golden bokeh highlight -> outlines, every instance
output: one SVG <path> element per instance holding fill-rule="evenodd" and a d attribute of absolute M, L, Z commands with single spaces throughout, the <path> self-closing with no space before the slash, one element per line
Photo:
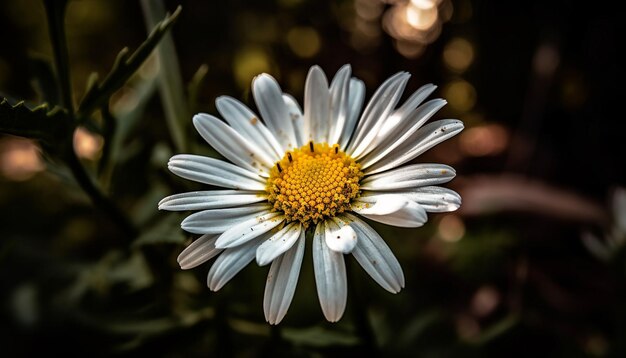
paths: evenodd
<path fill-rule="evenodd" d="M 467 70 L 467 69 L 472 63 L 474 59 L 474 49 L 472 44 L 464 38 L 454 38 L 446 45 L 443 54 L 444 63 L 449 69 L 455 72 L 461 73 Z"/>
<path fill-rule="evenodd" d="M 272 66 L 272 60 L 266 51 L 258 47 L 245 47 L 236 53 L 233 63 L 233 69 L 235 80 L 238 86 L 243 89 L 247 89 L 248 88 L 253 77 L 260 73 L 276 73 L 274 66 Z"/>
<path fill-rule="evenodd" d="M 310 58 L 316 55 L 320 51 L 321 45 L 321 38 L 316 30 L 310 27 L 294 27 L 287 32 L 286 39 L 288 45 L 292 52 L 298 56 L 304 58 Z"/>
<path fill-rule="evenodd" d="M 102 149 L 104 142 L 103 138 L 100 135 L 92 133 L 84 128 L 79 126 L 74 132 L 73 143 L 74 149 L 78 157 L 86 159 L 93 160 L 98 159 L 102 153 Z"/>
<path fill-rule="evenodd" d="M 426 7 L 422 6 L 416 6 L 413 2 L 405 8 L 406 14 L 406 19 L 407 23 L 415 29 L 425 31 L 431 28 L 435 23 L 438 19 L 438 11 L 434 4 L 430 2 L 426 1 L 422 1 L 422 3 L 427 3 L 431 5 Z"/>
<path fill-rule="evenodd" d="M 367 21 L 371 21 L 378 20 L 382 13 L 384 9 L 382 5 L 379 1 L 365 0 L 355 0 L 355 11 L 358 17 L 362 19 Z"/>
<path fill-rule="evenodd" d="M 452 12 L 452 3 L 448 0 L 412 0 L 408 2 L 398 2 L 385 12 L 383 16 L 383 29 L 395 39 L 395 47 L 399 53 L 408 58 L 415 58 L 422 54 L 427 45 L 435 41 L 441 33 L 442 24 L 450 19 Z"/>
<path fill-rule="evenodd" d="M 363 175 L 357 162 L 340 150 L 337 144 L 331 146 L 325 143 L 310 143 L 302 147 L 288 152 L 271 170 L 267 185 L 268 199 L 275 209 L 284 213 L 287 221 L 300 221 L 305 227 L 350 209 L 350 201 L 359 195 L 359 182 Z"/>
<path fill-rule="evenodd" d="M 39 172 L 44 170 L 45 166 L 40 157 L 39 153 L 40 151 L 37 145 L 32 141 L 27 139 L 10 137 L 6 137 L 0 140 L 0 174 L 7 179 L 11 181 L 24 181 L 29 179 Z"/>
<path fill-rule="evenodd" d="M 344 21 L 342 26 L 351 32 L 350 43 L 356 49 L 362 52 L 368 52 L 380 44 L 381 38 L 381 28 L 394 39 L 394 47 L 401 55 L 407 58 L 416 58 L 422 55 L 428 44 L 433 42 L 439 37 L 443 24 L 451 19 L 453 11 L 452 1 L 447 0 L 355 0 L 352 21 Z"/>
<path fill-rule="evenodd" d="M 458 112 L 466 112 L 472 109 L 475 105 L 477 98 L 477 94 L 475 89 L 469 82 L 459 79 L 451 82 L 443 88 L 444 98 L 446 98 L 450 106 Z"/>
<path fill-rule="evenodd" d="M 465 234 L 465 225 L 461 218 L 457 215 L 453 214 L 449 214 L 444 216 L 439 222 L 437 228 L 437 232 L 440 239 L 447 242 L 456 242 L 460 240 Z"/>
<path fill-rule="evenodd" d="M 367 52 L 380 44 L 381 36 L 380 18 L 384 11 L 384 4 L 378 0 L 355 0 L 353 4 L 354 8 L 349 13 L 354 15 L 350 21 L 345 20 L 341 22 L 342 26 L 351 33 L 350 40 L 351 46 L 362 52 Z M 341 18 L 349 18 L 346 15 Z M 348 15 L 348 12 L 343 12 Z"/>

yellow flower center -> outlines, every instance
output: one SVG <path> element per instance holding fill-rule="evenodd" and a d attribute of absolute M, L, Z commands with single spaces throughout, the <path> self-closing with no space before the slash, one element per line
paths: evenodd
<path fill-rule="evenodd" d="M 301 148 L 290 151 L 272 168 L 267 184 L 268 199 L 275 209 L 284 212 L 287 221 L 293 221 L 298 220 L 307 228 L 311 222 L 316 223 L 326 218 L 332 217 L 350 208 L 350 201 L 359 195 L 359 182 L 363 175 L 360 169 L 360 164 L 339 149 L 337 144 L 330 146 L 326 143 L 315 144 L 311 142 Z"/>

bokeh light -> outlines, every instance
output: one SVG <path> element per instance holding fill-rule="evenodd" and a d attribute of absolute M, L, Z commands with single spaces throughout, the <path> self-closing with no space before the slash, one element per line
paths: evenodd
<path fill-rule="evenodd" d="M 347 21 L 343 23 L 344 28 L 351 32 L 350 41 L 351 45 L 356 49 L 362 52 L 367 52 L 378 45 L 381 37 L 380 19 L 384 10 L 384 4 L 378 0 L 354 0 L 354 17 L 352 21 Z"/>
<path fill-rule="evenodd" d="M 475 89 L 469 82 L 459 79 L 449 83 L 443 88 L 444 98 L 446 98 L 450 106 L 457 111 L 464 112 L 471 110 L 475 105 L 477 98 L 477 94 Z"/>
<path fill-rule="evenodd" d="M 464 154 L 471 156 L 487 156 L 500 154 L 507 148 L 509 141 L 509 134 L 505 127 L 498 124 L 488 124 L 467 128 L 461 135 L 459 139 L 460 148 Z"/>
<path fill-rule="evenodd" d="M 103 138 L 99 135 L 92 133 L 86 129 L 82 127 L 78 127 L 74 133 L 73 143 L 76 154 L 81 158 L 92 160 L 99 158 L 102 152 L 102 149 L 104 142 Z"/>
<path fill-rule="evenodd" d="M 295 27 L 287 31 L 286 40 L 291 50 L 298 56 L 304 58 L 309 58 L 315 56 L 319 51 L 321 47 L 321 39 L 316 30 L 310 27 Z"/>
<path fill-rule="evenodd" d="M 443 54 L 444 62 L 449 69 L 455 72 L 460 73 L 464 72 L 472 63 L 474 59 L 474 47 L 469 41 L 463 38 L 454 38 L 446 45 Z"/>
<path fill-rule="evenodd" d="M 429 29 L 434 25 L 438 18 L 438 11 L 434 4 L 430 2 L 426 1 L 421 1 L 421 3 L 427 3 L 431 6 L 426 7 L 413 5 L 413 2 L 409 3 L 405 8 L 406 14 L 406 22 L 414 28 L 419 30 L 425 31 Z"/>
<path fill-rule="evenodd" d="M 478 317 L 484 317 L 489 315 L 496 309 L 499 304 L 501 300 L 500 294 L 496 288 L 490 285 L 486 285 L 479 288 L 476 292 L 472 298 L 471 303 L 471 310 L 474 315 Z"/>
<path fill-rule="evenodd" d="M 270 73 L 276 75 L 271 59 L 267 51 L 259 47 L 245 47 L 237 52 L 234 59 L 233 70 L 236 83 L 242 89 L 249 88 L 252 78 L 260 73 Z"/>
<path fill-rule="evenodd" d="M 399 53 L 408 58 L 415 58 L 420 56 L 427 45 L 435 41 L 441 32 L 442 24 L 450 19 L 452 12 L 452 3 L 448 0 L 439 1 L 437 0 L 412 0 L 408 2 L 402 1 L 396 2 L 391 8 L 386 11 L 383 17 L 383 29 L 395 39 L 395 47 Z"/>
<path fill-rule="evenodd" d="M 13 181 L 24 181 L 29 179 L 39 172 L 43 171 L 45 167 L 39 155 L 39 148 L 33 141 L 26 139 L 11 137 L 0 138 L 0 174 L 7 179 Z"/>
<path fill-rule="evenodd" d="M 444 241 L 449 242 L 456 242 L 460 240 L 465 234 L 465 225 L 461 218 L 457 215 L 453 214 L 449 214 L 442 217 L 438 224 L 437 229 L 438 236 Z"/>

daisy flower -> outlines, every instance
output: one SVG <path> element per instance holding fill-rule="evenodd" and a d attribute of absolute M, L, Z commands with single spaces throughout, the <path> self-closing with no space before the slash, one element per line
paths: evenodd
<path fill-rule="evenodd" d="M 421 104 L 436 89 L 435 85 L 426 85 L 420 88 L 401 105 L 397 106 L 410 75 L 404 72 L 397 73 L 380 86 L 360 116 L 365 90 L 363 82 L 351 76 L 351 66 L 344 65 L 329 84 L 324 72 L 317 66 L 311 68 L 306 79 L 303 112 L 292 96 L 283 93 L 276 80 L 266 73 L 255 77 L 252 84 L 253 94 L 260 116 L 236 99 L 224 96 L 217 98 L 216 106 L 225 121 L 204 113 L 194 116 L 193 123 L 200 135 L 229 161 L 188 154 L 174 155 L 167 165 L 173 173 L 183 178 L 226 189 L 189 192 L 166 197 L 159 204 L 159 209 L 176 211 L 201 210 L 185 218 L 181 225 L 186 232 L 202 235 L 185 249 L 177 259 L 182 269 L 191 269 L 218 255 L 208 274 L 207 285 L 213 291 L 217 291 L 254 259 L 261 266 L 270 264 L 263 302 L 265 317 L 270 324 L 278 324 L 284 317 L 294 295 L 307 240 L 311 240 L 317 293 L 323 313 L 328 321 L 335 322 L 341 318 L 346 307 L 347 283 L 344 255 L 351 254 L 369 275 L 388 292 L 397 293 L 404 287 L 405 279 L 399 262 L 381 237 L 363 218 L 398 227 L 420 227 L 427 221 L 427 212 L 444 212 L 457 210 L 462 200 L 456 192 L 436 185 L 450 181 L 455 175 L 454 169 L 444 164 L 407 164 L 428 149 L 463 130 L 463 123 L 452 118 L 425 124 L 447 102 L 438 98 Z"/>

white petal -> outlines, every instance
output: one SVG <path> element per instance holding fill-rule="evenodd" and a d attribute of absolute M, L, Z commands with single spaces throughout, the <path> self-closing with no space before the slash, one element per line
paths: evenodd
<path fill-rule="evenodd" d="M 428 212 L 448 212 L 457 210 L 461 204 L 461 198 L 459 194 L 452 190 L 446 188 L 435 186 L 428 186 L 424 187 L 387 191 L 364 191 L 361 196 L 365 197 L 375 195 L 384 195 L 388 194 L 401 195 L 415 202 L 425 209 Z"/>
<path fill-rule="evenodd" d="M 158 205 L 159 210 L 179 211 L 194 210 L 201 210 L 232 207 L 237 206 L 251 204 L 267 200 L 267 196 L 265 193 L 234 190 L 215 190 L 213 191 L 199 191 L 182 193 L 169 196 L 161 200 Z"/>
<path fill-rule="evenodd" d="M 412 188 L 430 185 L 446 183 L 454 178 L 456 174 L 455 170 L 451 167 L 446 165 L 440 164 L 423 163 L 403 166 L 399 168 L 382 173 L 368 176 L 362 180 L 360 188 L 363 190 L 388 190 Z"/>
<path fill-rule="evenodd" d="M 263 266 L 268 264 L 286 251 L 290 249 L 297 240 L 302 230 L 302 225 L 298 222 L 293 222 L 262 243 L 257 250 L 256 255 L 256 261 L 259 266 Z"/>
<path fill-rule="evenodd" d="M 340 146 L 342 150 L 346 151 L 350 140 L 351 139 L 358 119 L 360 114 L 364 99 L 365 93 L 365 85 L 361 80 L 354 78 L 350 79 L 349 90 L 348 116 L 340 137 Z"/>
<path fill-rule="evenodd" d="M 407 117 L 409 113 L 419 106 L 428 96 L 434 92 L 437 86 L 432 84 L 426 84 L 417 89 L 402 105 L 402 106 L 395 111 L 394 110 L 394 114 L 401 114 L 402 117 Z"/>
<path fill-rule="evenodd" d="M 408 205 L 409 199 L 403 196 L 399 195 L 387 194 L 389 195 L 370 195 L 360 201 L 359 198 L 355 199 L 352 209 L 362 215 L 386 215 L 391 214 L 403 209 Z"/>
<path fill-rule="evenodd" d="M 218 159 L 194 155 L 183 154 L 173 156 L 168 163 L 168 169 L 173 173 L 183 178 L 210 185 L 239 189 L 260 191 L 265 190 L 265 180 L 258 175 L 235 165 Z"/>
<path fill-rule="evenodd" d="M 252 172 L 265 177 L 269 176 L 269 169 L 274 165 L 274 161 L 254 143 L 250 142 L 238 133 L 231 127 L 217 118 L 206 114 L 196 114 L 193 119 L 193 123 L 197 130 L 206 141 L 221 154 L 235 164 Z"/>
<path fill-rule="evenodd" d="M 331 83 L 330 88 L 331 107 L 329 120 L 330 126 L 329 138 L 328 143 L 331 145 L 339 143 L 345 125 L 349 114 L 350 97 L 349 94 L 351 69 L 350 65 L 343 65 L 338 71 Z"/>
<path fill-rule="evenodd" d="M 355 199 L 351 205 L 353 210 L 366 218 L 386 224 L 399 227 L 421 227 L 427 220 L 427 215 L 425 209 L 415 202 L 408 199 L 400 195 L 374 195 Z"/>
<path fill-rule="evenodd" d="M 329 115 L 330 105 L 330 96 L 327 79 L 324 73 L 319 66 L 314 66 L 310 68 L 305 84 L 304 105 L 304 137 L 306 142 L 312 141 L 316 143 L 321 143 L 328 142 L 330 125 Z"/>
<path fill-rule="evenodd" d="M 179 254 L 177 261 L 182 269 L 191 269 L 209 260 L 224 250 L 215 248 L 215 245 L 218 235 L 210 234 L 205 234 L 194 241 Z"/>
<path fill-rule="evenodd" d="M 262 74 L 254 78 L 252 87 L 254 99 L 263 119 L 282 147 L 283 152 L 297 147 L 297 141 L 292 121 L 290 119 L 280 87 L 274 78 L 267 74 Z"/>
<path fill-rule="evenodd" d="M 216 106 L 218 110 L 231 127 L 250 142 L 255 144 L 275 161 L 279 160 L 283 154 L 283 150 L 274 136 L 255 113 L 242 103 L 232 97 L 224 96 L 216 98 Z"/>
<path fill-rule="evenodd" d="M 314 235 L 313 242 L 313 259 L 316 285 L 321 307 L 325 317 L 329 322 L 336 322 L 341 318 L 345 310 L 347 298 L 347 281 L 346 272 L 343 254 L 331 250 L 325 243 L 325 224 L 322 222 L 317 225 Z"/>
<path fill-rule="evenodd" d="M 271 208 L 268 204 L 254 204 L 248 206 L 232 208 L 205 210 L 190 215 L 181 223 L 181 227 L 186 231 L 198 234 L 213 234 L 222 233 L 238 223 L 242 222 L 264 213 L 269 213 Z"/>
<path fill-rule="evenodd" d="M 439 98 L 428 102 L 410 114 L 408 118 L 404 117 L 404 114 L 399 114 L 395 113 L 389 116 L 372 144 L 375 148 L 366 156 L 362 158 L 361 162 L 363 168 L 370 166 L 386 156 L 407 140 L 428 120 L 440 109 L 448 102 Z"/>
<path fill-rule="evenodd" d="M 351 228 L 349 224 L 342 220 L 334 218 L 326 221 L 325 230 L 325 241 L 328 247 L 332 250 L 340 253 L 347 254 L 351 252 L 355 246 L 357 241 L 357 236 L 355 231 Z"/>
<path fill-rule="evenodd" d="M 404 287 L 405 283 L 404 275 L 401 267 L 398 261 L 392 252 L 377 232 L 366 223 L 355 216 L 346 212 L 342 217 L 349 221 L 351 225 L 357 233 L 358 237 L 358 242 L 352 253 L 355 258 L 367 273 L 382 287 L 386 290 L 392 293 L 397 293 Z"/>
<path fill-rule="evenodd" d="M 273 261 L 268 274 L 265 288 L 264 299 L 264 312 L 266 320 L 271 324 L 276 324 L 280 323 L 286 314 L 292 300 L 296 287 L 304 254 L 305 242 L 305 230 L 301 230 L 297 244 Z"/>
<path fill-rule="evenodd" d="M 388 155 L 364 170 L 365 174 L 373 174 L 381 172 L 397 167 L 411 160 L 441 142 L 459 133 L 464 127 L 461 121 L 448 119 L 432 122 L 417 131 Z"/>
<path fill-rule="evenodd" d="M 389 115 L 401 97 L 404 88 L 410 76 L 408 73 L 400 72 L 391 77 L 384 83 L 379 88 L 370 100 L 358 124 L 347 153 L 357 160 L 373 149 L 370 145 L 376 135 L 385 121 L 380 119 L 386 119 Z"/>
<path fill-rule="evenodd" d="M 257 249 L 261 242 L 260 240 L 252 240 L 244 244 L 233 248 L 227 249 L 220 255 L 212 266 L 207 277 L 207 284 L 210 290 L 215 291 L 221 289 L 224 285 L 253 260 Z"/>
<path fill-rule="evenodd" d="M 216 247 L 223 248 L 228 248 L 240 245 L 269 231 L 279 225 L 284 221 L 284 216 L 277 212 L 272 212 L 268 213 L 264 213 L 253 218 L 249 219 L 231 227 L 220 235 L 216 243 Z"/>
<path fill-rule="evenodd" d="M 283 98 L 288 111 L 289 116 L 292 121 L 294 127 L 295 135 L 297 142 L 297 147 L 303 146 L 305 142 L 304 137 L 304 117 L 301 109 L 299 105 L 295 99 L 291 95 L 283 93 Z"/>

